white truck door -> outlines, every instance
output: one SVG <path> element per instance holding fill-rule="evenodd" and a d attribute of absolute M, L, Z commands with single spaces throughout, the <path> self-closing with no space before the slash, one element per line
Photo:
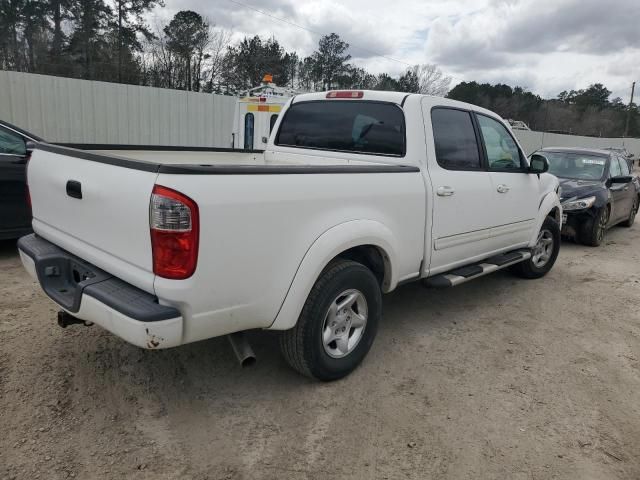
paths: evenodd
<path fill-rule="evenodd" d="M 537 175 L 529 174 L 527 161 L 514 138 L 503 123 L 496 119 L 480 113 L 476 113 L 477 120 L 492 185 L 491 209 L 496 217 L 500 218 L 500 224 L 493 229 L 492 235 L 501 248 L 515 248 L 526 245 L 533 235 L 539 202 L 539 189 L 540 181 Z"/>
<path fill-rule="evenodd" d="M 469 262 L 475 258 L 480 259 L 496 249 L 491 237 L 491 228 L 496 225 L 497 218 L 490 208 L 493 194 L 493 188 L 489 174 L 484 166 L 480 143 L 471 112 L 466 110 L 430 105 L 432 101 L 426 97 L 423 101 L 423 109 L 427 147 L 428 167 L 433 193 L 432 201 L 433 215 L 430 274 L 439 273 Z"/>
<path fill-rule="evenodd" d="M 250 104 L 241 104 L 240 109 L 240 119 L 238 131 L 239 137 L 238 148 L 262 150 L 266 148 L 267 143 L 281 107 L 280 105 L 258 104 Z"/>
<path fill-rule="evenodd" d="M 264 150 L 266 147 L 274 124 L 278 114 L 273 112 L 275 107 L 272 105 L 259 105 L 262 109 L 257 112 L 255 120 L 255 130 L 254 149 L 259 149 Z"/>

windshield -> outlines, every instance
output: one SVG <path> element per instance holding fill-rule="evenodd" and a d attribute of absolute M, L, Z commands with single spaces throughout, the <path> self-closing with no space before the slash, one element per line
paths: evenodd
<path fill-rule="evenodd" d="M 549 172 L 557 177 L 574 179 L 589 180 L 601 180 L 604 174 L 607 159 L 601 156 L 578 153 L 558 152 L 541 152 L 549 160 Z"/>

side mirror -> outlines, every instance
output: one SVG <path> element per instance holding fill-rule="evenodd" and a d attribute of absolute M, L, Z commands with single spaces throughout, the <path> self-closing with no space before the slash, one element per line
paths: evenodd
<path fill-rule="evenodd" d="M 25 162 L 29 161 L 33 153 L 36 148 L 36 143 L 32 141 L 27 141 L 25 147 L 26 145 L 26 153 L 24 157 L 25 161 Z"/>
<path fill-rule="evenodd" d="M 624 184 L 632 182 L 633 178 L 632 176 L 616 176 L 610 178 L 609 181 L 610 184 Z"/>
<path fill-rule="evenodd" d="M 530 158 L 529 172 L 535 174 L 539 174 L 547 172 L 549 169 L 549 163 L 547 158 L 543 154 L 534 153 Z"/>

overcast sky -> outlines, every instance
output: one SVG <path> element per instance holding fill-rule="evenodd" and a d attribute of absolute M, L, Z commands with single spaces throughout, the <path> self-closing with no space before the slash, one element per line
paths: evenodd
<path fill-rule="evenodd" d="M 236 0 L 240 3 L 321 33 L 335 32 L 351 45 L 352 62 L 374 73 L 388 72 L 394 75 L 400 74 L 407 65 L 380 56 L 384 56 L 410 63 L 435 63 L 453 78 L 452 86 L 461 81 L 499 82 L 522 86 L 545 97 L 555 97 L 560 91 L 584 88 L 595 82 L 601 82 L 627 103 L 632 80 L 640 80 L 640 0 L 282 0 Z M 308 55 L 316 48 L 319 35 L 276 20 L 230 0 L 165 0 L 166 7 L 155 11 L 155 18 L 161 21 L 171 18 L 178 10 L 191 9 L 209 18 L 212 23 L 234 32 L 234 42 L 246 35 L 275 36 L 287 50 L 295 50 L 302 55 Z"/>

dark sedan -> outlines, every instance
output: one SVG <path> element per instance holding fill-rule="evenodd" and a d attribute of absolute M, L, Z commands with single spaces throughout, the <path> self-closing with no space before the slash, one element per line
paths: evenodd
<path fill-rule="evenodd" d="M 17 238 L 31 231 L 31 211 L 27 201 L 26 188 L 26 164 L 28 153 L 26 145 L 28 141 L 38 141 L 39 138 L 19 128 L 5 122 L 0 121 L 0 239 L 6 239 Z"/>
<path fill-rule="evenodd" d="M 549 172 L 558 177 L 560 181 L 563 212 L 562 234 L 573 237 L 585 245 L 596 246 L 601 244 L 607 229 L 618 224 L 628 227 L 633 225 L 640 201 L 640 181 L 630 170 L 627 160 L 617 152 L 609 150 L 603 150 L 571 148 L 553 148 L 549 147 L 536 152 L 545 156 L 549 164 Z"/>

